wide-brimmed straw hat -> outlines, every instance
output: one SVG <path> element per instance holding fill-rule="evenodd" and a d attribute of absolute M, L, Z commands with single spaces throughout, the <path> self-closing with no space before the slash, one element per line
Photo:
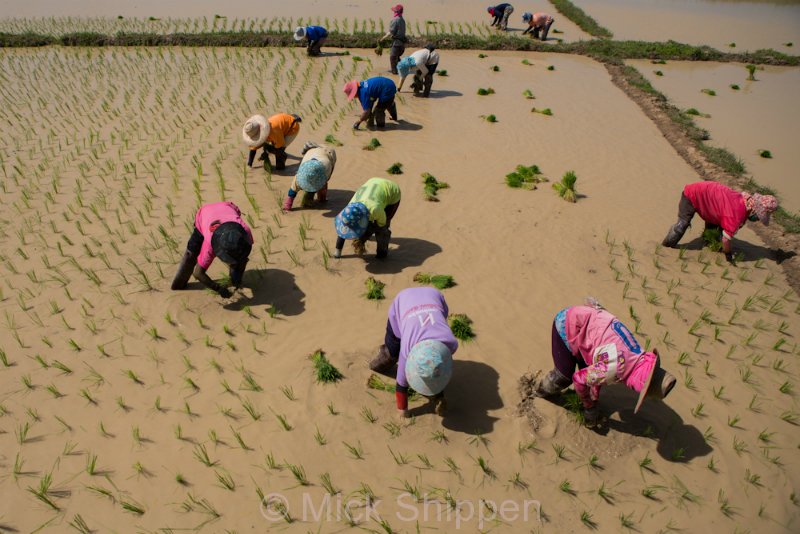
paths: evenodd
<path fill-rule="evenodd" d="M 343 92 L 348 96 L 348 101 L 352 101 L 356 97 L 358 90 L 359 84 L 357 80 L 352 80 L 348 82 L 343 86 Z"/>
<path fill-rule="evenodd" d="M 433 396 L 443 391 L 451 379 L 453 364 L 451 352 L 442 342 L 435 340 L 423 340 L 413 346 L 408 355 L 405 367 L 406 378 L 411 388 L 425 396 Z"/>
<path fill-rule="evenodd" d="M 301 163 L 296 174 L 297 185 L 303 190 L 310 193 L 316 192 L 323 188 L 327 182 L 328 177 L 323 163 L 315 159 L 311 159 Z"/>
<path fill-rule="evenodd" d="M 338 236 L 344 239 L 356 239 L 361 237 L 366 231 L 369 221 L 369 212 L 367 207 L 363 203 L 355 202 L 347 205 L 335 218 L 335 228 Z"/>
<path fill-rule="evenodd" d="M 248 259 L 252 246 L 248 235 L 244 228 L 238 223 L 232 221 L 223 223 L 215 229 L 212 235 L 211 242 L 212 250 L 218 258 L 228 265 L 235 266 Z"/>
<path fill-rule="evenodd" d="M 638 399 L 634 409 L 634 413 L 638 413 L 639 409 L 646 398 L 664 399 L 668 395 L 675 385 L 676 381 L 675 377 L 660 367 L 660 358 L 656 349 L 651 353 L 645 353 L 645 356 L 652 355 L 653 357 L 645 361 L 644 365 L 648 365 L 644 379 L 640 387 Z"/>
<path fill-rule="evenodd" d="M 304 27 L 297 27 L 294 32 L 293 37 L 295 41 L 299 41 L 306 37 L 306 28 Z"/>
<path fill-rule="evenodd" d="M 260 146 L 265 143 L 270 132 L 270 126 L 268 120 L 263 115 L 257 114 L 248 118 L 243 127 L 242 134 L 243 141 L 249 146 Z"/>

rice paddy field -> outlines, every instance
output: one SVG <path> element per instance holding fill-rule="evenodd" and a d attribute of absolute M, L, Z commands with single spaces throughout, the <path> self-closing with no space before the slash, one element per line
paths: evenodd
<path fill-rule="evenodd" d="M 681 188 L 702 177 L 659 127 L 617 84 L 602 61 L 565 53 L 444 49 L 430 99 L 415 98 L 406 88 L 397 98 L 399 120 L 380 130 L 350 129 L 360 110 L 340 92 L 345 81 L 387 74 L 388 60 L 369 49 L 322 49 L 329 55 L 310 59 L 300 47 L 76 47 L 0 48 L 0 322 L 0 532 L 494 532 L 797 532 L 800 501 L 798 375 L 800 298 L 792 285 L 793 251 L 767 244 L 751 222 L 738 233 L 733 245 L 742 255 L 735 267 L 703 245 L 697 220 L 677 251 L 659 246 L 677 212 Z M 773 188 L 794 214 L 796 172 L 791 164 L 794 67 L 766 67 L 748 84 L 744 64 L 630 62 L 680 109 L 693 107 L 712 117 L 695 116 L 711 138 L 743 159 L 752 178 Z M 610 424 L 599 434 L 580 425 L 581 410 L 537 399 L 520 407 L 520 377 L 551 367 L 550 331 L 554 313 L 591 295 L 621 318 L 645 347 L 656 348 L 678 384 L 665 402 L 649 402 L 634 416 L 635 393 L 620 386 L 604 387 L 600 400 Z M 452 314 L 465 314 L 475 335 L 457 350 L 445 417 L 434 415 L 424 400 L 412 399 L 410 420 L 397 417 L 391 380 L 376 379 L 366 366 L 383 340 L 389 304 L 398 291 L 428 281 L 420 273 L 452 275 L 455 285 L 443 290 Z M 169 289 L 200 204 L 230 199 L 240 207 L 256 238 L 241 292 L 225 301 L 193 281 L 184 292 Z M 333 219 L 363 182 L 374 175 L 396 180 L 403 193 L 387 261 L 375 261 L 372 241 L 363 260 L 347 244 L 342 259 L 332 259 Z M 110 13 L 41 13 L 21 4 L 0 21 L 0 32 L 45 32 L 141 30 L 150 22 L 166 33 L 204 31 L 214 13 L 177 22 L 178 12 L 126 13 L 122 22 Z M 247 165 L 240 127 L 255 113 L 298 113 L 303 119 L 285 171 Z M 336 145 L 337 163 L 326 204 L 284 213 L 279 209 L 308 140 Z M 432 2 L 443 25 L 486 35 L 484 13 L 456 18 L 452 3 Z M 243 4 L 236 27 L 286 32 L 299 16 L 277 12 L 274 19 L 250 19 Z M 388 22 L 383 5 L 368 3 L 359 17 L 369 32 Z M 577 202 L 565 202 L 551 187 L 571 171 L 576 177 Z M 537 182 L 509 188 L 517 165 L 538 167 Z M 345 32 L 355 25 L 328 5 L 319 14 Z M 751 132 L 728 136 L 751 112 L 760 122 Z M 208 274 L 221 279 L 225 267 L 216 261 Z M 448 187 L 425 192 L 431 176 Z M 771 148 L 771 162 L 751 153 Z M 699 91 L 716 87 L 716 98 Z"/>

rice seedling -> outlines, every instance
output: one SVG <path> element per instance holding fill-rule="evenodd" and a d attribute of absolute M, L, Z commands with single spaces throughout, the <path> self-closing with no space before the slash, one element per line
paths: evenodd
<path fill-rule="evenodd" d="M 493 479 L 496 478 L 496 474 L 491 468 L 486 460 L 482 456 L 478 456 L 476 462 L 483 473 L 486 477 Z"/>
<path fill-rule="evenodd" d="M 377 418 L 368 407 L 362 407 L 360 414 L 364 420 L 371 424 L 374 424 L 377 420 Z"/>
<path fill-rule="evenodd" d="M 360 443 L 356 446 L 355 446 L 343 441 L 343 444 L 349 453 L 352 458 L 359 460 L 364 459 L 364 453 Z"/>
<path fill-rule="evenodd" d="M 476 335 L 472 328 L 472 320 L 465 314 L 451 314 L 448 318 L 449 325 L 455 337 L 463 341 L 468 341 L 473 339 Z"/>
<path fill-rule="evenodd" d="M 439 182 L 434 176 L 426 172 L 421 175 L 423 179 L 425 200 L 437 202 L 439 201 L 437 194 L 439 189 L 449 188 L 449 184 L 443 182 Z"/>
<path fill-rule="evenodd" d="M 408 456 L 402 453 L 395 453 L 387 444 L 387 448 L 388 448 L 393 459 L 397 465 L 405 465 L 409 463 L 410 459 Z"/>
<path fill-rule="evenodd" d="M 733 441 L 733 448 L 737 455 L 741 455 L 744 452 L 749 452 L 746 443 L 742 440 L 740 440 L 734 436 Z"/>
<path fill-rule="evenodd" d="M 369 300 L 381 300 L 385 298 L 383 290 L 386 284 L 378 280 L 373 277 L 368 277 L 365 282 L 367 291 L 364 296 Z"/>
<path fill-rule="evenodd" d="M 559 182 L 552 184 L 554 189 L 556 190 L 560 197 L 569 202 L 576 202 L 577 198 L 577 193 L 575 188 L 575 184 L 577 180 L 577 177 L 573 171 L 567 171 Z"/>
<path fill-rule="evenodd" d="M 495 90 L 493 88 L 489 87 L 490 88 L 480 88 L 477 90 L 477 94 L 481 96 L 486 96 L 488 95 L 495 94 Z"/>
<path fill-rule="evenodd" d="M 279 389 L 284 395 L 288 400 L 292 401 L 297 400 L 297 398 L 294 393 L 293 388 L 290 386 L 281 386 Z"/>
<path fill-rule="evenodd" d="M 200 462 L 207 467 L 211 467 L 215 466 L 218 462 L 211 460 L 206 449 L 205 445 L 201 444 L 196 444 L 193 453 L 194 457 Z"/>
<path fill-rule="evenodd" d="M 548 181 L 542 174 L 538 166 L 534 164 L 530 166 L 518 165 L 514 171 L 506 175 L 505 180 L 507 185 L 512 188 L 523 188 L 531 190 L 537 188 L 536 184 Z"/>
<path fill-rule="evenodd" d="M 319 349 L 309 356 L 314 366 L 317 383 L 334 383 L 339 381 L 343 376 L 339 370 L 329 361 L 322 349 Z"/>
<path fill-rule="evenodd" d="M 60 511 L 60 507 L 51 498 L 60 495 L 65 496 L 63 492 L 55 492 L 51 489 L 52 483 L 52 472 L 44 474 L 39 482 L 39 485 L 35 487 L 29 486 L 27 487 L 27 491 L 34 495 L 37 499 L 51 508 L 56 511 Z"/>
<path fill-rule="evenodd" d="M 793 385 L 788 381 L 784 381 L 779 387 L 779 391 L 784 394 L 791 395 L 793 395 Z"/>
<path fill-rule="evenodd" d="M 293 475 L 300 486 L 306 486 L 311 485 L 307 478 L 305 470 L 301 465 L 287 464 L 284 465 Z"/>
<path fill-rule="evenodd" d="M 381 146 L 381 145 L 380 141 L 376 138 L 372 138 L 369 142 L 369 143 L 364 146 L 363 149 L 369 151 L 373 151 L 379 147 Z"/>
<path fill-rule="evenodd" d="M 279 423 L 279 424 L 283 430 L 287 431 L 291 431 L 293 428 L 288 422 L 285 416 L 286 415 L 274 413 L 276 414 L 274 414 Z"/>
<path fill-rule="evenodd" d="M 327 409 L 330 415 L 338 415 L 339 413 L 335 408 L 335 407 L 332 401 L 327 404 Z"/>

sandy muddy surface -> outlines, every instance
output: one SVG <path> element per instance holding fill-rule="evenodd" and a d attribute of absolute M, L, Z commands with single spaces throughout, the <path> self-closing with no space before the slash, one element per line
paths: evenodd
<path fill-rule="evenodd" d="M 756 81 L 747 81 L 748 73 L 742 64 L 728 64 L 677 62 L 659 65 L 646 61 L 629 61 L 660 91 L 682 109 L 694 108 L 711 117 L 697 117 L 697 123 L 711 133 L 711 144 L 729 149 L 744 161 L 750 174 L 759 182 L 778 191 L 787 210 L 800 212 L 800 181 L 796 178 L 800 160 L 795 141 L 800 135 L 800 108 L 795 104 L 800 91 L 800 68 L 766 67 L 755 72 Z M 770 159 L 760 157 L 761 150 L 769 150 L 772 155 Z M 700 92 L 704 89 L 712 89 L 716 96 Z M 739 90 L 732 89 L 730 85 L 739 85 Z M 663 76 L 656 75 L 655 71 L 663 72 Z"/>
<path fill-rule="evenodd" d="M 344 499 L 364 499 L 367 485 L 381 501 L 377 511 L 394 531 L 415 532 L 416 525 L 454 532 L 456 516 L 468 530 L 582 532 L 581 513 L 587 512 L 600 531 L 618 531 L 622 513 L 643 533 L 663 529 L 746 528 L 763 532 L 795 532 L 798 510 L 789 497 L 799 484 L 796 416 L 798 299 L 750 226 L 741 230 L 735 244 L 747 257 L 734 269 L 699 247 L 700 224 L 687 233 L 685 253 L 657 247 L 674 218 L 682 185 L 698 178 L 635 103 L 611 83 L 605 67 L 586 58 L 543 54 L 444 52 L 431 99 L 419 99 L 404 91 L 397 103 L 402 122 L 380 131 L 349 131 L 357 112 L 339 91 L 345 79 L 385 72 L 388 60 L 366 50 L 309 61 L 295 50 L 197 49 L 49 49 L 0 51 L 0 70 L 8 78 L 0 95 L 3 173 L 0 304 L 4 319 L 0 343 L 8 364 L 0 367 L 0 463 L 2 467 L 0 525 L 26 533 L 48 522 L 45 532 L 64 532 L 79 514 L 96 531 L 198 528 L 201 532 L 262 530 L 276 522 L 293 532 L 336 532 L 348 527 L 348 518 L 314 519 L 302 502 L 323 505 L 325 472 Z M 633 417 L 634 393 L 610 386 L 600 396 L 612 423 L 604 436 L 579 427 L 560 407 L 536 400 L 537 432 L 517 413 L 519 376 L 549 366 L 550 328 L 555 312 L 592 294 L 632 326 L 638 317 L 638 338 L 660 348 L 664 365 L 681 379 L 667 403 L 651 403 Z M 448 416 L 439 419 L 415 403 L 413 421 L 398 421 L 390 394 L 366 389 L 367 362 L 382 339 L 389 301 L 422 270 L 453 275 L 458 285 L 444 292 L 452 312 L 469 314 L 478 337 L 458 350 Z M 285 173 L 243 168 L 247 150 L 239 142 L 242 120 L 253 112 L 298 112 L 305 121 L 289 153 L 297 157 L 303 143 L 332 133 L 342 142 L 327 206 L 281 214 L 278 208 L 299 159 Z M 192 284 L 183 293 L 168 290 L 198 202 L 235 200 L 252 224 L 256 240 L 242 293 L 226 302 Z M 387 262 L 350 255 L 324 266 L 322 249 L 335 241 L 332 219 L 360 184 L 397 162 L 403 163 L 401 208 L 393 222 L 393 243 Z M 546 182 L 534 191 L 509 189 L 503 179 L 518 164 L 537 164 L 551 181 L 574 169 L 580 197 L 576 205 L 561 201 Z M 480 499 L 520 506 L 537 499 L 545 511 L 543 522 L 506 511 L 501 521 L 479 520 Z M 321 347 L 346 378 L 335 386 L 315 384 L 307 355 Z M 425 171 L 450 184 L 436 204 L 424 201 L 420 175 Z M 404 492 L 416 489 L 447 511 L 447 494 L 461 503 L 450 515 L 429 513 Z M 259 492 L 285 495 L 293 524 L 260 505 Z M 368 275 L 385 282 L 387 300 L 376 303 L 362 297 Z M 52 472 L 48 506 L 30 493 Z M 360 506 L 352 514 L 362 528 L 382 528 Z M 300 486 L 288 466 L 303 469 L 310 485 Z M 361 149 L 374 136 L 384 145 L 372 153 Z M 124 511 L 123 502 L 143 508 L 143 516 Z M 214 277 L 225 273 L 218 261 L 208 271 Z M 720 502 L 733 507 L 731 518 L 722 514 Z M 480 87 L 495 89 L 490 97 L 475 94 Z M 594 453 L 603 469 L 586 466 Z M 530 111 L 550 107 L 552 117 Z M 96 455 L 94 475 L 86 468 Z"/>
<path fill-rule="evenodd" d="M 800 2 L 795 1 L 681 0 L 580 0 L 577 4 L 601 25 L 609 29 L 617 40 L 665 41 L 669 40 L 698 45 L 709 45 L 720 50 L 751 50 L 770 48 L 790 54 L 796 53 L 794 48 L 784 45 L 791 42 L 795 47 L 800 45 Z M 730 47 L 731 42 L 736 44 L 735 48 Z"/>

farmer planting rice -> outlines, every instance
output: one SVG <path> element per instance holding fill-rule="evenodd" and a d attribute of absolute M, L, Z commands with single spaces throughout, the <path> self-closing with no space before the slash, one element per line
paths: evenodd
<path fill-rule="evenodd" d="M 502 3 L 495 6 L 491 6 L 486 9 L 489 15 L 493 17 L 492 26 L 505 31 L 507 28 L 509 16 L 513 13 L 514 9 L 512 5 L 508 3 Z"/>
<path fill-rule="evenodd" d="M 287 158 L 286 148 L 292 143 L 299 131 L 302 119 L 296 114 L 279 113 L 266 118 L 262 115 L 254 115 L 247 120 L 243 128 L 243 140 L 250 148 L 247 166 L 252 167 L 257 150 L 263 148 L 261 158 L 267 165 L 269 160 L 267 152 L 275 154 L 275 169 L 284 170 Z"/>
<path fill-rule="evenodd" d="M 599 393 L 602 385 L 619 382 L 640 393 L 633 413 L 638 412 L 644 399 L 648 397 L 664 399 L 675 385 L 676 379 L 661 368 L 657 350 L 645 352 L 629 330 L 613 315 L 592 299 L 588 299 L 588 306 L 575 306 L 562 309 L 555 317 L 552 329 L 552 356 L 555 367 L 535 383 L 533 394 L 539 397 L 551 397 L 559 395 L 568 386 L 573 385 L 584 407 L 585 423 L 587 427 L 593 428 L 600 424 Z"/>
<path fill-rule="evenodd" d="M 452 356 L 458 348 L 458 342 L 447 323 L 448 307 L 443 295 L 437 290 L 428 286 L 401 290 L 391 304 L 388 317 L 384 342 L 379 349 L 378 354 L 369 364 L 371 370 L 396 379 L 395 397 L 397 409 L 402 418 L 409 417 L 408 404 L 408 387 L 432 400 L 435 412 L 443 416 L 447 407 L 443 392 L 452 375 Z"/>
<path fill-rule="evenodd" d="M 385 114 L 387 110 L 393 121 L 398 121 L 395 100 L 397 89 L 393 81 L 385 77 L 377 76 L 360 82 L 353 79 L 344 85 L 343 90 L 350 102 L 357 96 L 363 111 L 358 120 L 353 125 L 353 129 L 358 129 L 362 122 L 367 121 L 368 126 L 376 125 L 380 128 L 385 127 Z"/>
<path fill-rule="evenodd" d="M 388 32 L 378 42 L 391 38 L 392 42 L 390 52 L 390 70 L 392 74 L 398 74 L 397 65 L 401 57 L 405 50 L 406 36 L 406 23 L 403 17 L 403 7 L 400 3 L 391 8 L 394 16 L 390 22 Z"/>
<path fill-rule="evenodd" d="M 401 198 L 401 190 L 397 184 L 387 179 L 379 178 L 371 178 L 356 191 L 350 202 L 335 218 L 335 228 L 338 236 L 334 256 L 340 259 L 345 240 L 353 239 L 353 247 L 356 254 L 361 255 L 365 254 L 365 243 L 375 233 L 377 244 L 377 251 L 376 256 L 379 260 L 387 257 L 391 234 L 390 223 L 397 211 Z"/>
<path fill-rule="evenodd" d="M 426 47 L 413 53 L 409 56 L 402 58 L 398 64 L 398 70 L 401 77 L 397 89 L 398 93 L 402 88 L 409 73 L 414 70 L 414 79 L 412 86 L 415 95 L 420 95 L 424 97 L 428 97 L 432 86 L 434 74 L 438 66 L 439 60 L 439 53 L 435 51 L 434 44 L 428 44 Z"/>
<path fill-rule="evenodd" d="M 326 202 L 328 184 L 336 163 L 336 153 L 333 148 L 308 141 L 304 146 L 302 153 L 304 157 L 300 164 L 296 175 L 292 182 L 283 203 L 282 210 L 288 213 L 292 208 L 293 202 L 299 191 L 304 191 L 302 206 L 309 205 L 316 194 L 317 202 Z"/>
<path fill-rule="evenodd" d="M 755 193 L 739 192 L 717 182 L 704 181 L 685 185 L 679 204 L 678 221 L 670 229 L 662 245 L 675 248 L 688 228 L 696 212 L 705 222 L 705 230 L 722 231 L 722 249 L 728 262 L 734 261 L 731 243 L 732 236 L 748 221 L 760 221 L 765 225 L 769 224 L 771 214 L 778 208 L 778 202 L 774 196 Z"/>
<path fill-rule="evenodd" d="M 205 286 L 214 291 L 224 298 L 229 298 L 233 294 L 228 289 L 210 278 L 206 273 L 214 258 L 218 257 L 229 266 L 230 281 L 236 289 L 240 288 L 253 242 L 252 231 L 241 217 L 240 209 L 233 202 L 220 202 L 204 205 L 197 211 L 193 232 L 188 241 L 187 247 L 171 286 L 173 290 L 185 289 L 191 274 Z"/>
<path fill-rule="evenodd" d="M 327 30 L 321 26 L 307 26 L 305 27 L 297 27 L 294 33 L 294 40 L 299 42 L 306 38 L 307 42 L 307 54 L 310 56 L 321 56 L 321 47 L 328 35 Z"/>
<path fill-rule="evenodd" d="M 539 12 L 532 14 L 528 12 L 525 12 L 522 17 L 523 22 L 527 23 L 528 27 L 523 31 L 523 35 L 527 34 L 531 31 L 533 38 L 539 38 L 543 41 L 547 40 L 547 35 L 554 21 L 553 17 L 545 13 Z"/>

